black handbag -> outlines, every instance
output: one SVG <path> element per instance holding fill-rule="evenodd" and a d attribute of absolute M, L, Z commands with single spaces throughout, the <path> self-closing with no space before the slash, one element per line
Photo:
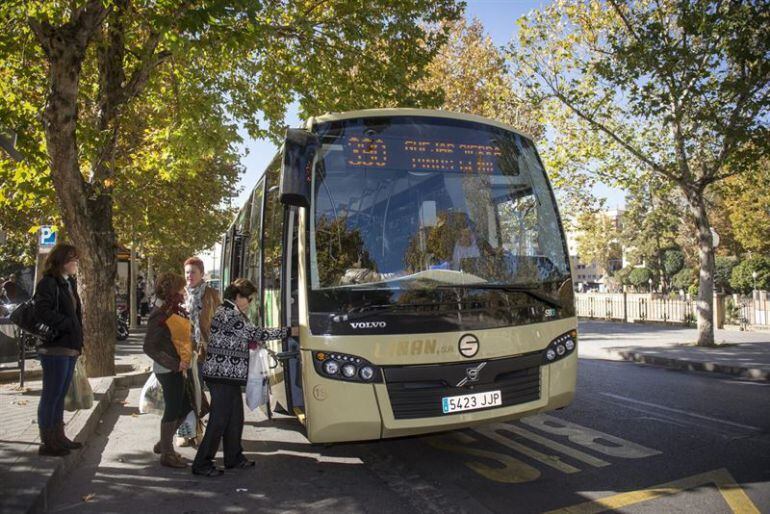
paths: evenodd
<path fill-rule="evenodd" d="M 10 314 L 10 320 L 22 330 L 38 338 L 41 343 L 51 341 L 57 336 L 57 331 L 38 319 L 35 310 L 35 304 L 34 297 L 18 305 Z M 56 310 L 58 313 L 59 307 L 59 292 L 57 286 L 56 291 Z"/>

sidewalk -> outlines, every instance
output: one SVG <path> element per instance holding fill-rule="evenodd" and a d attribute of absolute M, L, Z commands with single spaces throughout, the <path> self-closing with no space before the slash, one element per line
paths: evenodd
<path fill-rule="evenodd" d="M 729 330 L 717 330 L 715 337 L 718 347 L 708 348 L 696 346 L 697 333 L 696 329 L 629 323 L 598 321 L 580 321 L 579 326 L 579 357 L 593 359 L 624 360 L 679 369 L 727 374 L 757 380 L 770 381 L 770 332 L 744 332 Z"/>
<path fill-rule="evenodd" d="M 38 457 L 37 450 L 40 443 L 37 423 L 37 408 L 43 382 L 29 374 L 23 390 L 18 387 L 18 369 L 15 382 L 0 384 L 0 410 L 3 418 L 0 427 L 0 481 L 3 485 L 0 497 L 0 512 L 42 512 L 47 509 L 48 491 L 79 462 L 81 452 L 76 451 L 64 458 Z M 91 409 L 72 412 L 65 411 L 64 419 L 68 436 L 82 443 L 94 432 L 117 390 L 123 388 L 141 386 L 149 375 L 150 361 L 142 352 L 143 330 L 135 330 L 127 341 L 119 344 L 116 349 L 116 366 L 120 373 L 116 376 L 99 378 L 90 380 L 94 393 L 94 404 Z"/>

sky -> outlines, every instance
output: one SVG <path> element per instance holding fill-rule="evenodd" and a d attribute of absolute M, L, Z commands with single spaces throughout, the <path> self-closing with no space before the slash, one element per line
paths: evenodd
<path fill-rule="evenodd" d="M 545 0 L 467 0 L 466 16 L 468 19 L 477 18 L 483 25 L 486 31 L 497 46 L 506 46 L 511 40 L 516 31 L 516 20 L 526 13 L 549 3 Z M 234 205 L 241 206 L 245 201 L 247 196 L 277 151 L 277 147 L 270 140 L 250 138 L 246 132 L 242 130 L 241 135 L 245 141 L 240 151 L 247 154 L 241 159 L 245 172 L 238 185 L 241 191 Z M 593 189 L 596 195 L 607 199 L 607 207 L 611 209 L 624 207 L 624 197 L 623 192 L 601 185 Z M 302 125 L 302 121 L 298 118 L 296 106 L 291 106 L 288 111 L 286 121 L 289 126 L 298 127 Z"/>

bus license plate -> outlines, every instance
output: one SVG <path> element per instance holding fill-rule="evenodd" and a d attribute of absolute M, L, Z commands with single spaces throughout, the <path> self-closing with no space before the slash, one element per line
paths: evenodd
<path fill-rule="evenodd" d="M 442 408 L 444 414 L 462 411 L 498 406 L 502 404 L 501 395 L 501 391 L 498 390 L 479 393 L 442 398 Z"/>

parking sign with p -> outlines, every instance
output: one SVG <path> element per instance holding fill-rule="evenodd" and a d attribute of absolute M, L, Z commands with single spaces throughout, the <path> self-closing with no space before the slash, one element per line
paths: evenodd
<path fill-rule="evenodd" d="M 56 233 L 51 226 L 42 226 L 40 229 L 40 234 L 39 245 L 42 247 L 50 247 L 56 245 Z"/>

